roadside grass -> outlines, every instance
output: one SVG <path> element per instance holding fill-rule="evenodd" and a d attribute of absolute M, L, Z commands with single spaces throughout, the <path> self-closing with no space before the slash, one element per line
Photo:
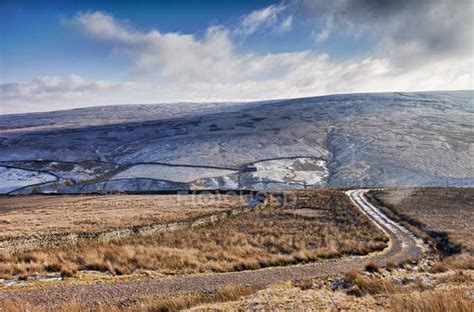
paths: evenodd
<path fill-rule="evenodd" d="M 124 307 L 119 304 L 109 304 L 107 305 L 99 304 L 93 307 L 88 307 L 84 305 L 78 300 L 72 300 L 56 308 L 52 308 L 32 307 L 20 301 L 9 301 L 0 303 L 0 311 L 11 312 L 51 312 L 49 311 L 65 312 L 156 312 L 179 311 L 203 304 L 212 304 L 226 302 L 236 300 L 242 297 L 256 293 L 259 289 L 239 285 L 235 285 L 218 289 L 214 292 L 209 294 L 188 294 L 176 296 L 168 296 L 156 298 L 150 297 L 145 298 L 140 302 L 127 307 Z"/>
<path fill-rule="evenodd" d="M 474 255 L 472 254 L 466 253 L 462 253 L 462 254 L 449 257 L 446 258 L 439 262 L 439 265 L 443 266 L 449 269 L 456 270 L 456 269 L 463 270 L 474 270 Z"/>
<path fill-rule="evenodd" d="M 466 273 L 463 271 L 452 272 L 432 276 L 433 280 L 430 284 L 426 284 L 420 279 L 413 279 L 411 274 L 410 278 L 403 274 L 398 278 L 401 278 L 401 284 L 391 277 L 387 278 L 380 275 L 367 275 L 362 273 L 356 269 L 352 269 L 345 273 L 344 278 L 349 284 L 346 294 L 358 297 L 371 296 L 379 300 L 388 299 L 388 310 L 395 311 L 430 312 L 432 311 L 465 312 L 472 311 L 474 307 L 474 301 L 467 295 L 467 291 L 472 287 L 474 280 L 471 273 Z"/>
<path fill-rule="evenodd" d="M 416 188 L 412 189 L 393 189 L 370 191 L 368 195 L 369 200 L 375 204 L 391 218 L 408 228 L 416 235 L 422 238 L 438 251 L 441 257 L 434 265 L 430 271 L 434 273 L 441 273 L 450 270 L 474 270 L 474 241 L 471 236 L 474 231 L 474 188 Z"/>
<path fill-rule="evenodd" d="M 120 275 L 146 270 L 168 275 L 185 273 L 189 274 L 203 272 L 228 272 L 304 263 L 349 255 L 361 255 L 385 248 L 388 240 L 383 233 L 355 208 L 343 192 L 335 190 L 296 191 L 290 194 L 297 196 L 297 200 L 286 207 L 273 200 L 266 208 L 230 218 L 215 224 L 184 230 L 145 237 L 138 237 L 104 243 L 96 242 L 63 247 L 0 255 L 0 278 L 24 277 L 47 272 L 60 272 L 65 277 L 73 276 L 79 270 L 95 270 Z M 304 209 L 304 214 L 294 213 L 300 209 Z M 318 212 L 313 214 L 308 214 L 308 210 Z"/>
<path fill-rule="evenodd" d="M 390 306 L 390 310 L 395 311 L 420 312 L 469 312 L 474 310 L 474 303 L 466 294 L 462 289 L 454 289 L 450 291 L 440 290 L 421 292 L 417 291 L 413 292 L 408 292 L 401 295 L 393 295 L 389 296 Z"/>
<path fill-rule="evenodd" d="M 472 311 L 474 307 L 474 301 L 468 297 L 466 289 L 463 285 L 468 287 L 473 285 L 473 279 L 471 274 L 467 274 L 462 271 L 452 272 L 434 277 L 437 288 L 433 285 L 427 285 L 420 279 L 415 280 L 411 279 L 402 278 L 403 283 L 397 283 L 392 279 L 368 276 L 355 269 L 352 269 L 345 273 L 344 278 L 351 286 L 345 293 L 358 297 L 369 295 L 374 296 L 385 296 L 388 300 L 388 306 L 391 311 L 398 311 L 427 312 L 432 311 L 465 312 Z M 439 286 L 449 287 L 442 290 L 438 288 Z"/>
<path fill-rule="evenodd" d="M 306 311 L 399 311 L 428 312 L 435 311 L 464 312 L 473 311 L 474 303 L 467 293 L 472 289 L 472 272 L 453 272 L 431 275 L 432 281 L 422 282 L 424 274 L 417 275 L 415 271 L 407 272 L 401 269 L 394 275 L 387 276 L 385 272 L 375 273 L 363 272 L 353 269 L 346 272 L 344 278 L 345 282 L 333 290 L 331 284 L 324 279 L 307 279 L 269 286 L 249 296 L 244 296 L 236 300 L 222 304 L 208 304 L 196 306 L 190 311 L 245 311 L 249 310 L 270 311 L 288 311 L 293 310 Z M 418 279 L 412 279 L 415 275 Z"/>
<path fill-rule="evenodd" d="M 392 218 L 402 223 L 413 231 L 419 236 L 429 241 L 441 252 L 448 256 L 464 251 L 474 251 L 474 241 L 471 237 L 474 230 L 474 188 L 415 188 L 411 189 L 393 189 L 370 191 L 367 198 L 379 207 Z"/>
<path fill-rule="evenodd" d="M 139 307 L 140 311 L 147 312 L 164 311 L 178 311 L 190 308 L 198 305 L 205 304 L 219 303 L 231 301 L 256 293 L 259 289 L 236 285 L 238 286 L 229 287 L 218 290 L 214 293 L 206 295 L 185 295 L 174 297 L 169 297 L 154 299 L 156 298 L 149 298 Z"/>
<path fill-rule="evenodd" d="M 376 279 L 365 276 L 357 269 L 351 269 L 344 274 L 344 278 L 352 287 L 348 291 L 357 296 L 362 296 L 367 294 L 374 295 L 385 293 L 393 293 L 397 291 L 397 287 L 392 283 L 386 281 L 382 279 Z"/>

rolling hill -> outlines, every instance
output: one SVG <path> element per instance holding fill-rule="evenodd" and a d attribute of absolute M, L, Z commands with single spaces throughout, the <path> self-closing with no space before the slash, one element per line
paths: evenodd
<path fill-rule="evenodd" d="M 110 106 L 41 113 L 10 115 L 0 115 L 0 193 L 20 194 L 36 192 L 70 193 L 108 191 L 140 191 L 192 189 L 275 189 L 360 186 L 365 187 L 390 186 L 474 186 L 474 91 L 353 94 L 247 103 L 194 103 Z"/>

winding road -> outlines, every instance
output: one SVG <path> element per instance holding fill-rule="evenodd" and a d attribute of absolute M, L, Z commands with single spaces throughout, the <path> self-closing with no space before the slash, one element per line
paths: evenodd
<path fill-rule="evenodd" d="M 147 278 L 111 283 L 104 283 L 80 285 L 59 285 L 30 290 L 6 290 L 0 290 L 0 302 L 9 299 L 19 300 L 32 306 L 54 308 L 74 299 L 84 304 L 91 306 L 98 303 L 109 303 L 128 304 L 136 302 L 147 296 L 177 296 L 190 293 L 199 294 L 209 294 L 223 287 L 237 285 L 261 288 L 271 284 L 292 280 L 332 276 L 343 273 L 352 268 L 362 268 L 371 262 L 381 266 L 385 265 L 389 262 L 397 262 L 412 259 L 418 259 L 423 255 L 424 249 L 423 244 L 406 229 L 389 218 L 378 209 L 367 201 L 364 195 L 369 189 L 359 189 L 346 192 L 356 206 L 382 230 L 389 238 L 389 245 L 384 251 L 360 257 L 349 257 L 341 259 L 333 259 L 309 264 L 270 268 L 250 271 L 214 274 L 201 274 L 163 278 Z"/>

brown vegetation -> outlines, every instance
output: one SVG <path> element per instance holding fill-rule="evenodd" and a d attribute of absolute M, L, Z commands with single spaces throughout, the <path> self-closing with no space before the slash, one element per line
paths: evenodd
<path fill-rule="evenodd" d="M 217 303 L 235 300 L 241 297 L 255 293 L 259 289 L 250 288 L 240 285 L 219 289 L 213 293 L 204 295 L 191 294 L 172 297 L 155 298 L 151 297 L 145 299 L 141 302 L 130 307 L 126 308 L 114 305 L 98 305 L 93 308 L 88 308 L 75 299 L 62 306 L 54 309 L 45 309 L 38 307 L 30 307 L 21 302 L 11 301 L 0 303 L 0 311 L 11 312 L 46 312 L 50 311 L 65 312 L 117 312 L 121 311 L 126 312 L 143 312 L 178 311 L 202 304 Z"/>
<path fill-rule="evenodd" d="M 456 253 L 460 251 L 458 245 L 468 251 L 474 251 L 474 240 L 472 240 L 472 234 L 474 230 L 474 188 L 418 188 L 416 189 L 396 189 L 370 192 L 371 200 L 380 206 L 383 210 L 393 218 L 400 221 L 426 239 L 431 239 L 437 246 L 448 254 Z"/>
<path fill-rule="evenodd" d="M 184 195 L 102 195 L 52 196 L 38 195 L 1 197 L 0 204 L 0 239 L 22 236 L 59 233 L 84 232 L 97 232 L 124 227 L 136 226 L 185 220 L 198 217 L 226 209 L 236 208 L 245 204 L 247 197 L 211 194 L 190 196 Z"/>
<path fill-rule="evenodd" d="M 459 289 L 455 289 L 448 292 L 444 290 L 431 291 L 427 292 L 412 292 L 401 295 L 394 295 L 390 296 L 390 307 L 392 311 L 423 312 L 468 312 L 473 311 L 474 305 L 471 299 L 466 295 L 465 291 Z"/>
<path fill-rule="evenodd" d="M 367 272 L 379 272 L 379 268 L 375 263 L 371 262 L 367 264 L 365 268 Z"/>
<path fill-rule="evenodd" d="M 0 255 L 0 276 L 8 278 L 17 275 L 30 275 L 48 271 L 63 272 L 64 276 L 74 275 L 75 270 L 95 270 L 120 274 L 127 274 L 141 270 L 151 270 L 164 274 L 237 271 L 282 265 L 302 263 L 346 255 L 363 254 L 386 247 L 387 237 L 353 206 L 346 195 L 340 191 L 322 190 L 320 191 L 297 192 L 297 201 L 288 206 L 273 203 L 266 208 L 228 219 L 220 223 L 173 233 L 167 233 L 146 237 L 138 237 L 115 242 L 80 244 L 59 249 L 40 250 Z M 300 209 L 318 211 L 312 215 L 294 213 Z"/>
<path fill-rule="evenodd" d="M 473 286 L 473 279 L 470 274 L 466 274 L 462 271 L 452 272 L 438 276 L 433 276 L 435 284 L 439 287 L 444 287 L 443 291 L 438 288 L 434 289 L 434 285 L 427 285 L 420 279 L 412 279 L 416 275 L 411 275 L 411 278 L 402 277 L 401 282 L 396 282 L 392 279 L 388 279 L 379 277 L 367 276 L 354 269 L 347 272 L 344 276 L 351 286 L 346 293 L 358 297 L 369 295 L 381 295 L 388 298 L 388 305 L 391 311 L 411 311 L 415 312 L 442 311 L 451 311 L 455 312 L 472 311 L 474 305 L 474 301 L 468 297 L 466 290 Z"/>
<path fill-rule="evenodd" d="M 344 278 L 352 287 L 356 287 L 360 295 L 370 294 L 371 295 L 394 292 L 396 287 L 393 283 L 380 279 L 374 279 L 361 274 L 361 272 L 355 269 L 353 269 L 345 273 Z M 355 288 L 351 288 L 349 291 L 353 290 Z"/>
<path fill-rule="evenodd" d="M 440 272 L 444 272 L 450 269 L 453 270 L 474 270 L 474 255 L 467 253 L 463 253 L 461 254 L 452 256 L 442 259 L 442 261 L 438 261 L 433 268 L 434 271 Z"/>
<path fill-rule="evenodd" d="M 191 311 L 244 311 L 248 310 L 271 311 L 275 310 L 288 311 L 292 310 L 313 311 L 410 311 L 425 312 L 438 311 L 461 312 L 473 311 L 474 301 L 467 295 L 472 288 L 472 273 L 454 272 L 432 275 L 427 284 L 422 281 L 425 274 L 418 274 L 412 271 L 400 270 L 389 276 L 385 276 L 386 272 L 378 274 L 350 270 L 345 274 L 346 282 L 335 290 L 323 280 L 305 280 L 271 286 L 252 295 L 241 298 L 235 301 L 222 304 L 203 305 L 195 307 Z"/>

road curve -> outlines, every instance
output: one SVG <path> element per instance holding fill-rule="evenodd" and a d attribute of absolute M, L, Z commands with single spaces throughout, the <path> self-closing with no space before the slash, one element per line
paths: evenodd
<path fill-rule="evenodd" d="M 365 195 L 370 189 L 358 189 L 356 190 L 350 190 L 345 192 L 356 206 L 367 216 L 383 231 L 390 237 L 390 243 L 394 243 L 399 244 L 402 250 L 416 258 L 420 257 L 425 250 L 425 247 L 421 239 L 418 238 L 407 229 L 389 218 L 381 211 L 368 201 Z"/>
<path fill-rule="evenodd" d="M 384 251 L 361 257 L 349 257 L 341 259 L 333 259 L 309 264 L 269 268 L 252 271 L 212 274 L 201 274 L 162 278 L 147 278 L 121 282 L 80 285 L 58 285 L 31 290 L 0 290 L 0 302 L 11 299 L 36 307 L 41 307 L 52 309 L 72 300 L 76 300 L 86 305 L 92 306 L 98 303 L 128 304 L 139 301 L 146 296 L 162 297 L 167 296 L 177 296 L 190 293 L 199 294 L 209 294 L 223 287 L 237 285 L 242 285 L 259 288 L 272 284 L 290 280 L 331 276 L 343 273 L 353 267 L 362 268 L 370 262 L 382 266 L 388 263 L 420 258 L 424 251 L 421 243 L 406 229 L 389 218 L 367 201 L 364 195 L 368 190 L 351 190 L 346 192 L 356 206 L 382 230 L 389 238 L 389 245 Z"/>

